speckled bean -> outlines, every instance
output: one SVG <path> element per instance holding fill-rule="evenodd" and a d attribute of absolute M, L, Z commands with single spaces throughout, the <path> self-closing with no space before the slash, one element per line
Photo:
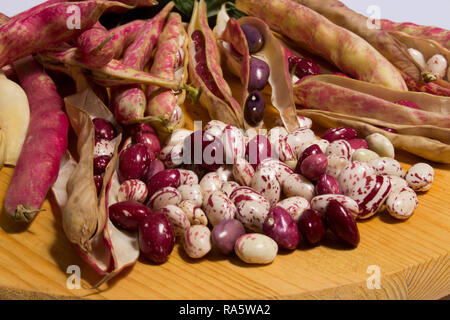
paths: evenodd
<path fill-rule="evenodd" d="M 225 165 L 221 166 L 215 171 L 219 176 L 223 182 L 233 179 L 233 172 L 232 170 L 233 166 L 231 165 Z"/>
<path fill-rule="evenodd" d="M 375 152 L 371 150 L 367 149 L 357 149 L 352 155 L 352 161 L 355 161 L 368 162 L 375 159 L 379 158 L 379 155 Z"/>
<path fill-rule="evenodd" d="M 178 169 L 178 170 L 180 173 L 180 185 L 195 185 L 199 183 L 199 180 L 197 175 L 194 171 L 190 170 L 182 169 Z"/>
<path fill-rule="evenodd" d="M 350 162 L 344 167 L 339 175 L 338 181 L 345 195 L 350 195 L 353 189 L 362 179 L 368 176 L 375 174 L 375 170 L 369 163 L 357 161 Z"/>
<path fill-rule="evenodd" d="M 272 262 L 275 258 L 278 252 L 278 245 L 274 240 L 267 236 L 262 234 L 254 233 L 250 233 L 242 236 L 236 241 L 234 249 L 237 256 L 243 261 L 250 264 L 268 264 Z"/>
<path fill-rule="evenodd" d="M 201 258 L 208 254 L 212 247 L 211 233 L 208 227 L 203 225 L 194 225 L 189 227 L 185 233 L 184 232 L 183 245 L 184 249 L 188 256 L 192 258 Z"/>
<path fill-rule="evenodd" d="M 283 181 L 282 188 L 283 192 L 286 197 L 290 197 L 299 196 L 304 198 L 310 201 L 314 197 L 315 193 L 315 188 L 313 184 L 308 180 L 304 177 L 298 174 L 291 174 L 288 178 Z"/>
<path fill-rule="evenodd" d="M 253 167 L 246 159 L 242 158 L 236 158 L 233 167 L 233 171 L 232 169 L 234 179 L 241 185 L 245 186 L 249 186 L 254 175 L 255 171 Z"/>
<path fill-rule="evenodd" d="M 262 195 L 251 188 L 247 187 L 240 187 L 235 189 L 232 193 L 230 197 L 231 201 L 235 204 L 237 210 L 236 214 L 236 218 L 248 229 L 257 232 L 262 232 L 262 227 L 265 219 L 270 209 L 270 205 L 269 201 L 262 196 Z"/>
<path fill-rule="evenodd" d="M 181 202 L 178 206 L 179 208 L 183 210 L 191 225 L 201 224 L 206 225 L 208 224 L 208 220 L 205 213 L 204 212 L 201 208 L 201 207 L 188 200 L 186 200 Z"/>
<path fill-rule="evenodd" d="M 129 200 L 136 201 L 142 203 L 146 200 L 148 193 L 147 187 L 145 183 L 137 179 L 131 179 L 123 182 L 120 186 L 118 191 L 117 198 L 118 202 L 128 201 Z"/>
<path fill-rule="evenodd" d="M 224 152 L 226 164 L 233 164 L 236 157 L 237 158 L 241 158 L 245 157 L 245 153 L 246 147 L 245 138 L 242 132 L 239 128 L 229 125 L 223 129 L 221 139 L 222 137 L 222 143 L 224 148 Z"/>
<path fill-rule="evenodd" d="M 294 173 L 293 169 L 291 168 L 286 164 L 276 159 L 270 158 L 264 160 L 258 165 L 259 166 L 255 169 L 258 170 L 263 167 L 267 167 L 274 171 L 277 179 L 280 184 L 283 184 L 284 180 Z"/>
<path fill-rule="evenodd" d="M 227 181 L 222 184 L 222 186 L 221 191 L 225 193 L 228 197 L 230 197 L 232 192 L 237 188 L 241 186 L 236 182 L 234 181 Z"/>
<path fill-rule="evenodd" d="M 334 155 L 335 156 L 344 158 L 348 160 L 351 158 L 353 151 L 350 145 L 347 141 L 343 140 L 338 140 L 331 142 L 327 149 L 325 153 L 328 156 Z"/>
<path fill-rule="evenodd" d="M 421 192 L 428 191 L 431 187 L 434 180 L 434 169 L 429 165 L 425 163 L 417 163 L 410 168 L 405 175 L 405 179 L 409 187 L 415 191 Z"/>
<path fill-rule="evenodd" d="M 404 177 L 405 173 L 402 168 L 400 163 L 396 160 L 391 158 L 386 157 L 383 157 L 369 161 L 369 164 L 375 169 L 375 173 L 377 174 L 395 176 Z"/>
<path fill-rule="evenodd" d="M 168 218 L 172 225 L 174 229 L 174 232 L 176 236 L 183 235 L 188 228 L 190 227 L 190 223 L 189 220 L 183 210 L 178 207 L 179 206 L 172 205 L 168 205 L 158 209 L 156 212 L 159 212 L 165 214 Z"/>
<path fill-rule="evenodd" d="M 152 195 L 147 203 L 147 207 L 148 205 L 152 210 L 156 210 L 168 205 L 177 205 L 182 201 L 182 197 L 178 191 L 178 190 L 172 187 L 165 187 L 157 191 Z"/>
<path fill-rule="evenodd" d="M 178 191 L 181 196 L 182 200 L 188 200 L 198 206 L 201 206 L 203 202 L 203 196 L 201 188 L 199 184 L 195 184 L 193 185 L 182 185 L 177 188 Z"/>
<path fill-rule="evenodd" d="M 402 188 L 407 187 L 408 187 L 408 184 L 405 179 L 398 176 L 388 176 L 390 180 L 391 184 L 391 193 L 395 192 Z"/>
<path fill-rule="evenodd" d="M 346 158 L 340 157 L 334 155 L 330 155 L 328 156 L 327 157 L 328 165 L 326 171 L 326 173 L 336 178 L 337 179 L 343 168 L 348 164 L 348 160 Z"/>
<path fill-rule="evenodd" d="M 218 173 L 214 172 L 209 172 L 211 173 L 208 173 L 201 179 L 200 184 L 199 182 L 204 198 L 207 193 L 208 193 L 220 190 L 223 182 Z"/>
<path fill-rule="evenodd" d="M 296 156 L 298 159 L 298 157 L 304 149 L 305 145 L 309 145 L 314 141 L 317 139 L 313 131 L 309 129 L 298 129 L 293 132 L 289 133 L 286 139 L 287 143 L 291 148 L 293 152 Z"/>
<path fill-rule="evenodd" d="M 223 220 L 228 219 L 233 219 L 236 214 L 236 208 L 233 202 L 229 199 L 227 195 L 221 191 L 215 191 L 208 194 L 207 198 L 204 202 L 202 207 L 208 219 L 212 226 L 214 226 Z"/>
<path fill-rule="evenodd" d="M 304 211 L 310 208 L 310 203 L 305 198 L 296 196 L 298 197 L 290 197 L 283 200 L 277 203 L 277 206 L 281 207 L 287 211 L 294 219 L 297 223 Z"/>
<path fill-rule="evenodd" d="M 386 200 L 386 207 L 389 214 L 395 218 L 402 220 L 408 219 L 414 212 L 418 205 L 418 199 L 415 191 L 408 187 L 405 187 L 390 193 Z"/>
<path fill-rule="evenodd" d="M 359 212 L 359 207 L 355 200 L 349 197 L 344 195 L 329 194 L 327 195 L 322 195 L 314 197 L 311 201 L 311 209 L 313 209 L 324 215 L 326 211 L 327 206 L 331 200 L 335 200 L 339 202 L 353 217 L 357 217 Z"/>
<path fill-rule="evenodd" d="M 173 131 L 169 137 L 167 139 L 165 143 L 165 146 L 169 146 L 182 145 L 185 139 L 186 138 L 190 136 L 193 132 L 192 130 L 184 129 L 185 128 L 181 128 Z"/>
<path fill-rule="evenodd" d="M 168 145 L 162 148 L 159 155 L 159 159 L 163 162 L 166 168 L 174 168 L 182 164 L 183 162 L 183 144 L 179 144 L 177 145 Z"/>
<path fill-rule="evenodd" d="M 277 179 L 274 171 L 267 167 L 260 167 L 255 173 L 251 181 L 250 186 L 256 191 L 262 194 L 270 203 L 271 207 L 278 203 L 280 199 L 281 193 L 281 187 Z"/>
<path fill-rule="evenodd" d="M 359 213 L 357 218 L 362 219 L 366 219 L 374 215 L 381 207 L 384 203 L 386 199 L 389 194 L 391 187 L 390 180 L 387 176 L 379 175 L 372 175 L 364 178 L 354 187 L 351 193 L 350 197 L 355 200 L 358 205 L 359 209 Z"/>

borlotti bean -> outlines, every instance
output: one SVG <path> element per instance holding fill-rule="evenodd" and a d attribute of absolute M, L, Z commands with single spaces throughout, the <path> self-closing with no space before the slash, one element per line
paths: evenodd
<path fill-rule="evenodd" d="M 183 144 L 178 144 L 176 145 L 168 145 L 162 148 L 159 155 L 159 159 L 163 162 L 166 168 L 173 168 L 177 167 L 183 163 Z"/>
<path fill-rule="evenodd" d="M 177 206 L 173 205 L 167 205 L 158 209 L 156 212 L 162 213 L 166 215 L 172 225 L 174 230 L 175 236 L 183 235 L 188 228 L 190 227 L 190 223 L 184 211 Z"/>
<path fill-rule="evenodd" d="M 312 144 L 317 144 L 325 155 L 326 151 L 330 144 L 330 142 L 324 139 L 318 139 L 314 141 L 313 140 Z"/>
<path fill-rule="evenodd" d="M 182 201 L 182 197 L 178 190 L 172 187 L 165 187 L 155 192 L 150 198 L 147 204 L 152 210 L 156 210 L 168 205 L 172 205 L 176 206 Z"/>
<path fill-rule="evenodd" d="M 211 120 L 205 125 L 204 130 L 205 131 L 217 137 L 221 137 L 223 131 L 227 125 L 223 122 L 218 120 Z"/>
<path fill-rule="evenodd" d="M 255 173 L 251 181 L 250 186 L 256 191 L 262 194 L 270 203 L 271 207 L 278 203 L 280 199 L 281 195 L 281 187 L 276 177 L 275 172 L 268 167 L 260 167 Z"/>
<path fill-rule="evenodd" d="M 369 164 L 375 169 L 375 173 L 377 174 L 393 176 L 404 177 L 405 173 L 402 168 L 400 163 L 396 160 L 391 158 L 386 157 L 383 157 L 369 161 Z"/>
<path fill-rule="evenodd" d="M 167 139 L 165 143 L 165 146 L 171 146 L 182 145 L 185 139 L 190 136 L 193 132 L 192 130 L 184 129 L 185 128 L 181 128 L 173 131 L 172 133 Z"/>
<path fill-rule="evenodd" d="M 375 159 L 379 158 L 379 155 L 373 151 L 368 149 L 357 149 L 352 155 L 352 161 L 357 161 L 368 162 Z"/>
<path fill-rule="evenodd" d="M 284 163 L 276 159 L 271 158 L 267 158 L 262 161 L 255 170 L 258 170 L 263 167 L 267 167 L 273 170 L 275 173 L 276 178 L 281 185 L 283 184 L 284 180 L 290 176 L 294 173 L 293 169 Z"/>
<path fill-rule="evenodd" d="M 298 174 L 292 174 L 283 181 L 282 188 L 285 196 L 290 197 L 299 196 L 304 198 L 310 201 L 314 197 L 315 193 L 315 188 L 313 184 L 308 180 L 302 176 Z"/>
<path fill-rule="evenodd" d="M 222 186 L 221 191 L 225 193 L 228 197 L 230 197 L 232 192 L 237 188 L 241 186 L 236 182 L 234 181 L 227 181 L 222 184 Z"/>
<path fill-rule="evenodd" d="M 201 206 L 203 202 L 203 197 L 202 190 L 199 184 L 189 185 L 184 184 L 184 185 L 179 186 L 177 189 L 180 195 L 182 200 L 188 200 L 198 206 Z"/>
<path fill-rule="evenodd" d="M 316 140 L 316 137 L 313 131 L 309 129 L 298 129 L 293 132 L 289 133 L 286 139 L 287 144 L 290 146 L 294 154 L 298 159 L 298 157 L 306 145 L 310 145 L 312 142 Z"/>
<path fill-rule="evenodd" d="M 249 186 L 253 177 L 255 173 L 255 171 L 252 165 L 244 158 L 236 158 L 232 170 L 234 179 L 241 185 L 245 186 Z"/>
<path fill-rule="evenodd" d="M 402 188 L 407 187 L 408 187 L 408 184 L 405 179 L 398 176 L 388 176 L 390 180 L 391 184 L 391 193 L 393 193 Z"/>
<path fill-rule="evenodd" d="M 208 224 L 208 220 L 203 210 L 192 202 L 188 200 L 186 200 L 181 202 L 178 206 L 179 208 L 183 210 L 191 225 L 202 224 L 202 225 L 206 225 Z"/>
<path fill-rule="evenodd" d="M 336 178 L 338 178 L 342 170 L 348 163 L 348 162 L 347 158 L 341 157 L 339 157 L 335 155 L 328 155 L 327 157 L 328 165 L 326 171 L 326 173 Z"/>
<path fill-rule="evenodd" d="M 429 190 L 434 180 L 434 169 L 429 165 L 425 163 L 417 163 L 408 170 L 406 174 L 405 179 L 408 184 L 410 188 L 417 192 L 424 192 Z"/>
<path fill-rule="evenodd" d="M 256 233 L 248 233 L 238 238 L 235 244 L 234 249 L 237 256 L 243 261 L 250 264 L 268 264 L 272 262 L 275 258 L 278 252 L 278 245 L 274 240 L 267 236 L 262 234 Z"/>
<path fill-rule="evenodd" d="M 232 170 L 233 166 L 231 165 L 224 165 L 222 166 L 221 166 L 215 171 L 220 177 L 223 182 L 234 179 L 233 178 L 233 172 Z"/>
<path fill-rule="evenodd" d="M 312 209 L 317 211 L 321 214 L 324 215 L 326 211 L 327 206 L 331 200 L 335 200 L 339 202 L 347 211 L 351 215 L 356 218 L 358 216 L 359 210 L 358 204 L 351 198 L 349 196 L 333 194 L 327 194 L 323 195 L 317 196 L 312 199 L 310 204 Z"/>
<path fill-rule="evenodd" d="M 284 199 L 281 201 L 277 203 L 277 206 L 282 208 L 286 210 L 294 219 L 297 223 L 304 211 L 310 208 L 310 204 L 307 199 L 306 199 L 302 197 L 295 196 L 297 197 L 291 197 Z"/>
<path fill-rule="evenodd" d="M 202 207 L 208 219 L 212 226 L 214 226 L 223 220 L 229 219 L 233 219 L 236 214 L 236 208 L 233 202 L 229 198 L 226 194 L 221 191 L 215 191 L 208 194 Z"/>
<path fill-rule="evenodd" d="M 95 143 L 94 152 L 94 158 L 97 157 L 104 156 L 108 156 L 112 157 L 112 156 L 114 152 L 114 146 L 113 142 L 110 141 L 105 139 L 100 139 Z"/>
<path fill-rule="evenodd" d="M 199 180 L 197 175 L 194 171 L 190 170 L 182 169 L 178 169 L 178 170 L 180 173 L 180 185 L 195 185 L 199 183 Z"/>
<path fill-rule="evenodd" d="M 364 178 L 354 187 L 351 193 L 350 197 L 356 201 L 358 205 L 359 209 L 358 219 L 366 219 L 374 215 L 380 208 L 384 203 L 391 189 L 391 185 L 390 180 L 387 176 L 379 175 L 372 175 Z"/>
<path fill-rule="evenodd" d="M 272 151 L 275 155 L 280 161 L 285 162 L 296 160 L 296 156 L 287 142 L 287 138 L 288 134 L 287 130 L 283 127 L 276 127 L 269 130 L 268 139 L 272 147 Z"/>
<path fill-rule="evenodd" d="M 337 140 L 330 143 L 325 153 L 328 157 L 333 155 L 339 157 L 345 158 L 346 160 L 350 160 L 352 155 L 353 151 L 349 143 L 345 140 Z"/>
<path fill-rule="evenodd" d="M 246 145 L 245 138 L 242 132 L 239 128 L 229 125 L 223 129 L 222 134 L 222 143 L 224 148 L 224 152 L 226 164 L 233 164 L 236 158 L 243 158 L 245 155 Z"/>
<path fill-rule="evenodd" d="M 447 67 L 447 61 L 444 56 L 440 55 L 441 54 L 437 54 L 433 56 L 427 61 L 425 71 L 430 73 L 437 77 L 439 79 L 440 79 L 444 78 Z"/>
<path fill-rule="evenodd" d="M 375 171 L 371 164 L 364 162 L 354 161 L 348 163 L 343 169 L 339 175 L 338 181 L 345 195 L 350 195 L 354 187 L 364 178 L 371 175 L 375 174 Z"/>
<path fill-rule="evenodd" d="M 212 248 L 211 233 L 210 229 L 206 226 L 202 225 L 193 225 L 188 228 L 184 234 L 183 239 L 183 245 L 184 249 L 188 256 L 195 259 L 204 257 Z"/>
<path fill-rule="evenodd" d="M 219 174 L 215 172 L 209 172 L 211 173 L 207 173 L 201 180 L 199 184 L 202 190 L 204 196 L 208 193 L 220 190 L 223 182 Z"/>
<path fill-rule="evenodd" d="M 123 182 L 120 186 L 118 191 L 117 198 L 118 202 L 128 201 L 129 200 L 136 201 L 142 203 L 146 200 L 148 193 L 147 187 L 145 183 L 137 179 L 131 179 Z"/>
<path fill-rule="evenodd" d="M 247 187 L 239 187 L 233 191 L 230 197 L 231 201 L 235 204 L 237 210 L 236 214 L 236 218 L 248 229 L 257 232 L 262 232 L 262 226 L 267 215 L 270 209 L 270 205 L 269 201 L 262 196 L 262 195 L 251 188 Z"/>
<path fill-rule="evenodd" d="M 379 133 L 373 133 L 365 138 L 368 144 L 370 150 L 371 150 L 375 152 L 381 157 L 395 158 L 395 152 L 394 147 L 388 138 L 383 135 Z"/>
<path fill-rule="evenodd" d="M 407 186 L 390 193 L 386 200 L 386 208 L 390 215 L 397 219 L 404 220 L 409 218 L 414 212 L 418 205 L 418 200 L 416 192 Z"/>

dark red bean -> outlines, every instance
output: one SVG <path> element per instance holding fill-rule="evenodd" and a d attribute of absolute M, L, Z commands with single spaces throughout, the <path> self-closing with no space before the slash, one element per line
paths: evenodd
<path fill-rule="evenodd" d="M 166 169 L 168 170 L 161 171 L 157 173 L 150 178 L 147 183 L 148 195 L 148 199 L 157 191 L 165 187 L 170 187 L 177 188 L 180 184 L 180 174 L 179 170 L 175 169 Z"/>
<path fill-rule="evenodd" d="M 113 204 L 109 208 L 109 217 L 114 224 L 118 227 L 124 229 L 134 231 L 138 229 L 138 226 L 141 221 L 153 212 L 146 206 L 141 203 L 134 201 L 124 201 Z"/>
<path fill-rule="evenodd" d="M 103 185 L 103 177 L 100 175 L 94 175 L 94 180 L 96 188 L 97 194 L 98 196 L 100 193 L 101 189 Z"/>
<path fill-rule="evenodd" d="M 360 148 L 367 149 L 368 149 L 368 144 L 366 140 L 364 139 L 358 138 L 354 138 L 356 139 L 351 139 L 347 141 L 350 145 L 353 150 L 362 149 Z"/>
<path fill-rule="evenodd" d="M 330 143 L 335 141 L 338 140 L 348 140 L 356 138 L 358 134 L 357 131 L 350 127 L 339 127 L 337 128 L 331 128 L 326 131 L 321 137 L 321 138 L 326 140 L 330 142 Z"/>
<path fill-rule="evenodd" d="M 151 160 L 147 173 L 145 181 L 148 182 L 151 177 L 160 172 L 165 170 L 164 164 L 161 160 L 157 159 L 156 159 L 152 161 Z"/>
<path fill-rule="evenodd" d="M 145 258 L 155 263 L 160 264 L 166 262 L 169 258 L 170 255 L 173 250 L 175 242 L 175 236 L 173 228 L 166 215 L 162 213 L 153 213 L 140 222 L 138 228 L 140 252 L 145 256 Z"/>
<path fill-rule="evenodd" d="M 326 230 L 319 212 L 315 210 L 311 209 L 306 209 L 302 214 L 297 222 L 298 228 L 303 237 L 308 243 L 312 245 L 316 244 L 322 240 L 326 234 Z"/>
<path fill-rule="evenodd" d="M 234 247 L 235 243 L 238 238 L 246 233 L 245 229 L 241 222 L 235 219 L 226 219 L 221 221 L 215 225 L 212 231 L 212 242 L 222 253 L 227 255 L 233 252 Z"/>
<path fill-rule="evenodd" d="M 295 69 L 294 74 L 300 79 L 301 79 L 306 76 L 312 75 L 316 75 L 321 74 L 321 72 L 319 66 L 311 59 L 292 56 L 288 58 L 289 65 L 289 69 L 291 72 Z"/>
<path fill-rule="evenodd" d="M 99 156 L 94 158 L 94 174 L 99 175 L 105 172 L 106 169 L 111 159 L 111 156 L 105 155 L 101 156 Z"/>
<path fill-rule="evenodd" d="M 376 126 L 379 128 L 385 131 L 396 134 L 399 132 L 395 129 L 381 126 Z"/>
<path fill-rule="evenodd" d="M 316 193 L 317 195 L 328 194 L 343 194 L 342 188 L 336 178 L 328 174 L 324 173 L 319 178 L 316 185 Z"/>
<path fill-rule="evenodd" d="M 95 137 L 97 140 L 104 139 L 109 141 L 113 139 L 116 135 L 116 132 L 114 128 L 110 122 L 104 119 L 100 118 L 96 118 L 92 120 L 94 125 L 95 131 Z"/>
<path fill-rule="evenodd" d="M 153 133 L 149 132 L 138 132 L 134 135 L 133 142 L 136 143 L 141 143 L 145 145 L 149 151 L 149 154 L 154 156 L 152 160 L 156 159 L 155 158 L 155 156 L 159 154 L 161 150 L 161 145 L 158 136 Z"/>
<path fill-rule="evenodd" d="M 151 160 L 151 155 L 150 155 L 146 146 L 138 143 L 139 144 L 133 144 L 129 146 L 120 153 L 119 160 L 119 166 L 118 170 L 119 180 L 121 183 L 126 180 L 134 179 L 138 179 L 140 180 L 145 179 Z"/>
<path fill-rule="evenodd" d="M 315 154 L 323 154 L 322 150 L 321 149 L 318 144 L 313 144 L 305 149 L 301 154 L 297 162 L 295 170 L 296 173 L 301 174 L 301 165 L 304 160 L 308 157 Z"/>
<path fill-rule="evenodd" d="M 263 95 L 259 91 L 255 91 L 250 93 L 246 100 L 244 108 L 244 117 L 247 123 L 251 126 L 257 126 L 263 119 L 266 104 Z"/>
<path fill-rule="evenodd" d="M 291 250 L 293 250 L 298 246 L 300 234 L 295 221 L 291 215 L 287 211 L 281 207 L 275 206 L 269 212 L 263 224 L 263 232 L 268 236 L 275 240 L 280 248 Z"/>
<path fill-rule="evenodd" d="M 321 175 L 325 173 L 328 165 L 327 157 L 323 154 L 312 154 L 302 161 L 301 168 L 301 174 L 308 179 L 314 181 L 318 179 Z"/>
<path fill-rule="evenodd" d="M 128 137 L 132 137 L 136 135 L 139 132 L 152 133 L 156 135 L 157 135 L 157 132 L 156 131 L 150 124 L 146 123 L 139 123 L 135 124 L 129 125 L 123 128 L 126 136 Z"/>
<path fill-rule="evenodd" d="M 328 226 L 336 236 L 343 240 L 347 243 L 355 247 L 357 246 L 360 240 L 359 230 L 353 217 L 337 200 L 332 200 L 328 203 L 325 214 L 326 221 Z"/>

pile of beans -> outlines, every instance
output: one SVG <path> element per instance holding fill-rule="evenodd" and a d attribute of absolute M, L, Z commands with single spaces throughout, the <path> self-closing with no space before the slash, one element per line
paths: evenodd
<path fill-rule="evenodd" d="M 369 218 L 384 208 L 393 218 L 406 219 L 412 215 L 418 204 L 416 192 L 427 191 L 431 186 L 434 176 L 433 168 L 424 163 L 415 164 L 405 174 L 399 162 L 394 159 L 394 148 L 387 138 L 377 133 L 361 139 L 353 128 L 334 128 L 326 131 L 319 139 L 311 129 L 312 121 L 299 116 L 300 129 L 289 133 L 282 127 L 274 127 L 265 134 L 252 128 L 246 132 L 216 120 L 211 121 L 201 130 L 195 132 L 185 129 L 175 130 L 159 153 L 159 159 L 150 162 L 163 161 L 165 169 L 160 165 L 157 173 L 146 174 L 146 196 L 139 194 L 139 199 L 144 205 L 118 210 L 119 214 L 114 214 L 114 208 L 110 208 L 111 219 L 117 226 L 128 229 L 139 230 L 141 252 L 150 260 L 157 263 L 167 261 L 178 236 L 187 255 L 192 258 L 203 258 L 215 247 L 225 255 L 234 253 L 246 263 L 266 264 L 273 261 L 279 250 L 295 250 L 301 240 L 310 245 L 317 245 L 325 238 L 328 229 L 345 245 L 356 247 L 361 240 L 356 221 Z M 124 207 L 120 202 L 110 207 Z"/>

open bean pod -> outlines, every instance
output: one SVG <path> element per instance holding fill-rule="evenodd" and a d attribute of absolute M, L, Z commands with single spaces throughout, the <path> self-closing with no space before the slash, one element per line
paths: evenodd
<path fill-rule="evenodd" d="M 200 88 L 202 92 L 199 99 L 200 104 L 208 110 L 210 117 L 241 128 L 244 127 L 242 116 L 242 109 L 238 102 L 233 98 L 231 90 L 228 84 L 224 78 L 220 63 L 220 56 L 214 35 L 208 24 L 206 5 L 205 1 L 203 0 L 194 4 L 194 9 L 188 29 L 188 33 L 189 43 L 188 47 L 189 73 L 190 82 L 195 86 Z"/>
<path fill-rule="evenodd" d="M 132 264 L 137 260 L 139 253 L 139 248 L 136 235 L 116 228 L 109 219 L 108 209 L 115 201 L 119 186 L 117 175 L 118 157 L 118 150 L 121 138 L 120 128 L 116 124 L 114 117 L 89 88 L 82 92 L 66 98 L 66 109 L 73 128 L 78 138 L 77 143 L 78 163 L 67 157 L 61 166 L 59 177 L 53 188 L 58 204 L 62 207 L 63 219 L 63 227 L 67 237 L 74 245 L 76 250 L 86 262 L 90 264 L 99 274 L 105 275 L 104 281 L 109 279 L 125 267 Z M 93 165 L 95 132 L 92 118 L 102 118 L 113 124 L 119 133 L 111 142 L 114 147 L 113 155 L 103 174 L 103 183 L 98 197 L 93 175 Z"/>
<path fill-rule="evenodd" d="M 292 84 L 289 71 L 286 53 L 279 42 L 272 33 L 266 23 L 260 19 L 255 17 L 244 17 L 237 20 L 231 18 L 227 15 L 225 5 L 223 5 L 218 15 L 217 25 L 214 31 L 218 39 L 219 47 L 225 58 L 226 64 L 233 73 L 240 75 L 241 83 L 243 86 L 243 92 L 241 110 L 243 110 L 242 116 L 245 122 L 245 128 L 254 127 L 253 123 L 248 124 L 246 105 L 252 90 L 250 83 L 257 76 L 252 73 L 252 61 L 261 61 L 266 64 L 269 69 L 268 82 L 271 88 L 271 101 L 273 105 L 279 112 L 283 123 L 289 132 L 295 131 L 299 125 L 295 113 L 295 106 L 292 96 Z M 251 26 L 260 32 L 264 40 L 264 44 L 260 50 L 250 56 L 248 44 L 244 33 L 241 27 L 243 25 Z M 255 126 L 259 127 L 262 125 L 262 121 Z"/>

